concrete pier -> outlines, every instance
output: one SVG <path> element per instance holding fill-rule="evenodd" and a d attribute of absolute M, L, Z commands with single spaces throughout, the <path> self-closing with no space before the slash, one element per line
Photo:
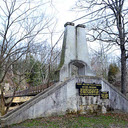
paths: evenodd
<path fill-rule="evenodd" d="M 91 66 L 89 58 L 88 48 L 86 40 L 85 26 L 80 24 L 76 26 L 74 26 L 74 23 L 68 22 L 63 26 L 65 26 L 65 30 L 63 43 L 61 59 L 60 70 L 60 81 L 63 81 L 72 76 L 72 65 L 73 65 L 78 69 L 77 73 L 78 75 L 82 75 L 95 76 L 91 69 Z"/>

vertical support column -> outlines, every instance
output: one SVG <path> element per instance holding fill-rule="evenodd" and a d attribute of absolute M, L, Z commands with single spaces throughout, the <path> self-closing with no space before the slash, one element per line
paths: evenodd
<path fill-rule="evenodd" d="M 89 57 L 88 48 L 86 40 L 85 26 L 80 24 L 76 26 L 76 30 L 77 34 L 76 32 L 77 38 L 76 36 L 77 44 L 77 58 L 78 60 L 82 60 L 84 62 L 90 67 L 91 66 L 90 63 Z"/>
<path fill-rule="evenodd" d="M 64 60 L 65 58 L 64 64 L 67 64 L 72 60 L 76 58 L 75 55 L 76 57 L 76 45 L 75 44 L 76 40 L 76 36 L 74 23 L 67 22 L 64 26 L 65 26 L 65 38 L 64 36 L 65 40 L 64 41 L 66 42 L 64 42 L 66 45 L 65 53 L 65 57 Z"/>
<path fill-rule="evenodd" d="M 76 44 L 75 46 L 76 39 L 76 35 L 74 23 L 68 22 L 64 25 L 65 29 L 63 44 L 62 51 L 60 67 L 61 68 L 60 73 L 60 81 L 64 81 L 66 78 L 70 76 L 70 73 L 69 68 L 70 70 L 69 66 L 69 63 L 76 58 Z"/>

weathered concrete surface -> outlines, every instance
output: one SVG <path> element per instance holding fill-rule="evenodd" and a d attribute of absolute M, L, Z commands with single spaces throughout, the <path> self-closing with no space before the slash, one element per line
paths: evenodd
<path fill-rule="evenodd" d="M 82 110 L 82 113 L 86 113 L 86 110 L 88 106 L 92 104 L 101 105 L 104 103 L 104 106 L 108 106 L 114 109 L 118 109 L 123 111 L 128 112 L 128 99 L 115 88 L 107 82 L 106 81 L 101 79 L 101 78 L 96 77 L 80 76 L 82 77 L 77 77 L 71 78 L 61 83 L 60 82 L 49 88 L 43 92 L 42 92 L 29 101 L 25 103 L 15 110 L 12 111 L 1 118 L 1 124 L 2 126 L 6 126 L 12 124 L 19 123 L 25 120 L 40 117 L 44 117 L 54 115 L 61 115 L 72 112 L 75 113 L 81 112 Z M 98 84 L 102 84 L 102 91 L 109 91 L 110 97 L 109 101 L 108 99 L 104 100 L 100 99 L 100 96 L 92 97 L 94 96 L 83 96 L 85 97 L 79 96 L 78 91 L 75 86 L 76 82 L 94 83 L 94 82 Z"/>
<path fill-rule="evenodd" d="M 64 55 L 61 55 L 61 59 L 60 64 L 61 62 L 60 67 L 61 67 L 60 74 L 60 80 L 63 81 L 68 77 L 69 77 L 69 69 L 68 65 L 70 61 L 75 59 L 76 57 L 76 47 L 75 43 L 76 39 L 75 34 L 75 27 L 73 23 L 71 23 L 67 24 L 69 23 L 65 24 L 65 29 L 63 43 L 62 54 Z"/>
<path fill-rule="evenodd" d="M 75 26 L 71 25 L 67 25 L 65 28 L 65 33 L 64 37 L 65 35 L 64 40 L 65 38 L 64 43 L 66 43 L 65 52 L 64 61 L 64 65 L 69 63 L 70 61 L 75 59 L 76 57 L 76 44 L 75 46 L 76 39 L 76 35 L 75 37 L 76 31 L 75 33 L 76 29 L 75 31 Z"/>
<path fill-rule="evenodd" d="M 75 58 L 84 62 L 90 67 L 91 67 L 90 61 L 89 58 L 88 48 L 87 44 L 86 39 L 85 27 L 80 25 L 77 25 L 76 28 L 76 36 L 77 40 L 76 38 L 77 42 L 76 40 L 77 44 L 77 50 L 76 55 L 77 53 L 77 58 Z"/>

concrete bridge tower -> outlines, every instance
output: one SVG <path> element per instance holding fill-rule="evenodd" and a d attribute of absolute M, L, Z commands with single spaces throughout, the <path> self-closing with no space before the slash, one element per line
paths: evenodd
<path fill-rule="evenodd" d="M 88 49 L 86 41 L 85 26 L 80 24 L 76 26 L 74 26 L 74 23 L 68 22 L 64 25 L 65 29 L 63 43 L 62 51 L 61 56 L 60 67 L 59 65 L 60 71 L 60 81 L 64 81 L 67 78 L 72 76 L 72 66 L 75 66 L 77 69 L 77 75 L 81 75 L 94 76 L 94 74 L 91 69 L 91 65 L 90 63 Z"/>

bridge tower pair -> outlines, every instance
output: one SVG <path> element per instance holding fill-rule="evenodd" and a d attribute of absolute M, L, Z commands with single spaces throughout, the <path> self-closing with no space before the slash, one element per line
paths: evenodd
<path fill-rule="evenodd" d="M 88 48 L 86 40 L 85 27 L 85 26 L 80 24 L 76 26 L 74 26 L 74 23 L 70 22 L 68 22 L 64 25 L 65 29 L 63 43 L 62 51 L 61 55 L 60 68 L 60 81 L 63 81 L 67 79 L 67 78 L 72 76 L 72 67 L 75 66 L 77 70 L 77 75 L 81 75 L 94 76 L 94 74 L 91 69 L 91 66 L 89 58 Z"/>

